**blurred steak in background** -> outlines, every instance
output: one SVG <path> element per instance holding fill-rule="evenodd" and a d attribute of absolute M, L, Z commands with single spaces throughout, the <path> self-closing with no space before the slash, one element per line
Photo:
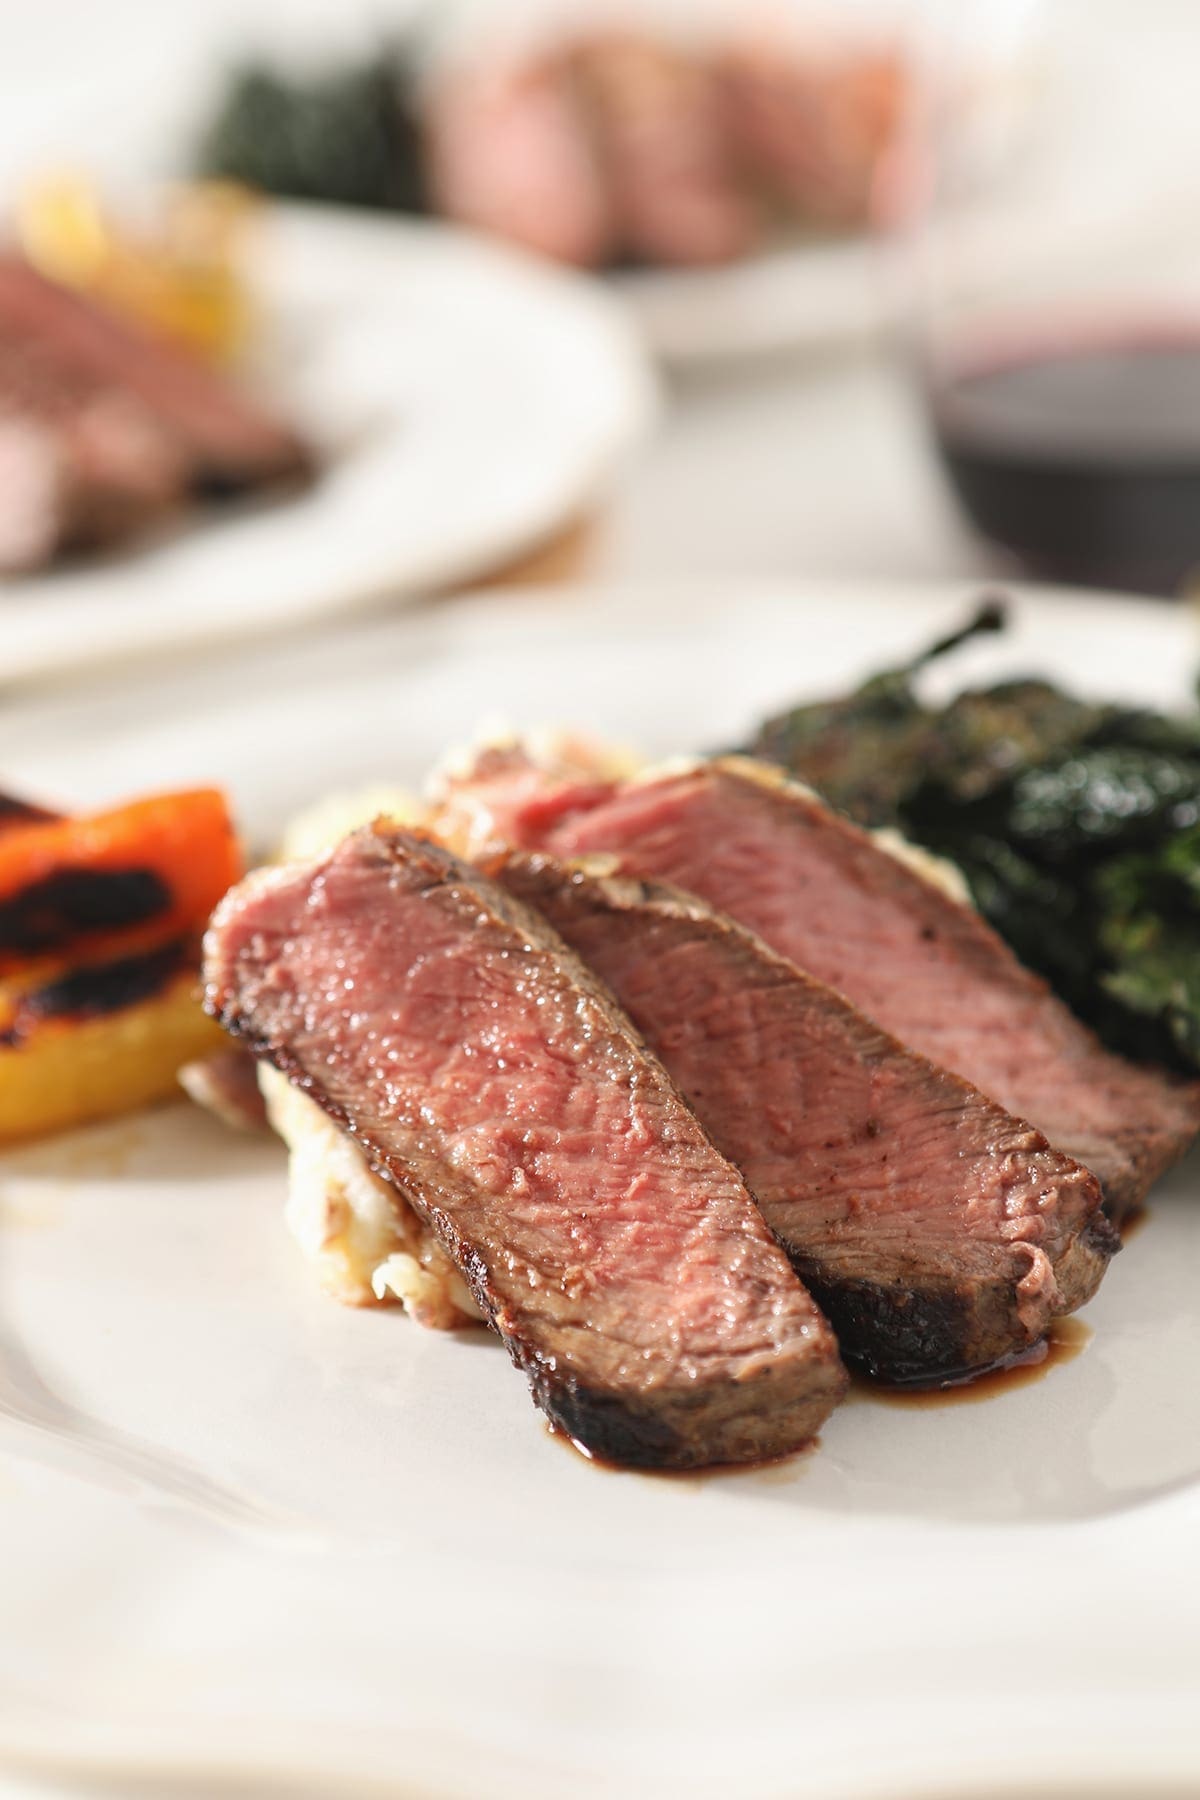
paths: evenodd
<path fill-rule="evenodd" d="M 294 432 L 196 357 L 126 323 L 92 301 L 46 278 L 16 254 L 0 254 L 0 575 L 44 566 L 61 554 L 116 544 L 172 519 L 190 497 L 238 494 L 300 481 L 311 472 L 310 454 Z"/>
<path fill-rule="evenodd" d="M 439 82 L 426 115 L 426 172 L 435 205 L 459 222 L 505 237 L 553 260 L 580 266 L 599 266 L 617 254 L 616 222 L 603 168 L 583 115 L 569 56 L 552 54 L 513 65 L 474 60 Z"/>
<path fill-rule="evenodd" d="M 730 263 L 762 246 L 780 228 L 852 229 L 867 222 L 876 174 L 898 124 L 907 89 L 906 63 L 891 45 L 821 40 L 805 47 L 780 34 L 737 32 L 709 46 L 674 40 L 663 31 L 633 29 L 579 34 L 529 51 L 496 44 L 450 65 L 430 81 L 422 107 L 430 200 L 441 213 L 570 263 L 593 267 L 625 262 L 682 267 Z"/>
<path fill-rule="evenodd" d="M 630 34 L 579 45 L 571 58 L 576 84 L 607 174 L 622 253 L 633 261 L 679 265 L 703 265 L 731 261 L 751 249 L 760 234 L 760 217 L 752 197 L 741 188 L 725 130 L 717 81 L 711 65 L 662 41 Z"/>

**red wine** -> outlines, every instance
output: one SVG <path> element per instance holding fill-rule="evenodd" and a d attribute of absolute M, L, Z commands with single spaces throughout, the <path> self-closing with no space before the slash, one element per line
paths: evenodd
<path fill-rule="evenodd" d="M 1064 340 L 964 362 L 932 381 L 930 398 L 938 444 L 954 489 L 976 526 L 1033 571 L 1060 580 L 1173 592 L 1200 566 L 1200 336 L 1129 334 L 1075 343 Z"/>

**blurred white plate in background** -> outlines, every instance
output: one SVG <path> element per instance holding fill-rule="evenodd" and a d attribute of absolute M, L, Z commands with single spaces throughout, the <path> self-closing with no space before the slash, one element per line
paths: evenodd
<path fill-rule="evenodd" d="M 266 373 L 281 410 L 310 431 L 325 461 L 318 480 L 301 495 L 191 513 L 166 541 L 0 583 L 0 684 L 129 655 L 299 626 L 315 617 L 376 600 L 396 601 L 478 577 L 533 547 L 601 500 L 618 465 L 655 417 L 656 388 L 634 330 L 619 303 L 594 284 L 443 226 L 287 205 L 265 215 L 254 275 L 264 301 Z"/>
<path fill-rule="evenodd" d="M 1198 1792 L 1196 1554 L 1200 1525 L 1200 1164 L 1195 1156 L 1166 1180 L 1084 1318 L 1095 1334 L 1078 1357 L 976 1404 L 896 1405 L 857 1388 L 812 1453 L 765 1470 L 680 1479 L 603 1471 L 550 1438 L 499 1345 L 483 1336 L 424 1333 L 396 1312 L 347 1311 L 320 1293 L 283 1227 L 283 1152 L 181 1106 L 0 1157 L 0 1763 L 107 1771 L 109 1793 L 244 1792 L 405 1795 L 413 1800 L 798 1800 L 1007 1800 Z M 652 753 L 736 742 L 763 711 L 831 689 L 904 654 L 963 614 L 964 589 L 826 586 L 768 590 L 713 588 L 501 596 L 366 623 L 63 696 L 15 695 L 0 713 L 0 776 L 63 804 L 93 804 L 158 783 L 224 781 L 253 840 L 266 842 L 290 810 L 324 790 L 380 777 L 409 783 L 498 706 L 518 725 L 562 721 L 636 742 Z M 1197 650 L 1194 621 L 1169 605 L 1025 592 L 1010 641 L 972 647 L 960 678 L 1039 670 L 1092 694 L 1183 703 Z"/>
<path fill-rule="evenodd" d="M 610 278 L 613 289 L 629 307 L 650 348 L 667 363 L 681 367 L 798 350 L 821 351 L 861 340 L 879 332 L 897 316 L 898 307 L 880 246 L 865 233 L 781 244 L 724 267 L 700 270 L 651 269 L 624 271 Z"/>

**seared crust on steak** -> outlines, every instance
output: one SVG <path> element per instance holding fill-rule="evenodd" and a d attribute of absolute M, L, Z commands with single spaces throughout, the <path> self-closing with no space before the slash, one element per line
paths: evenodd
<path fill-rule="evenodd" d="M 1094 1293 L 1116 1242 L 1092 1175 L 964 1082 L 906 1049 L 833 991 L 770 950 L 760 939 L 695 897 L 656 882 L 602 873 L 603 857 L 592 867 L 567 867 L 546 855 L 517 852 L 493 860 L 487 872 L 538 911 L 607 984 L 693 1106 L 716 1146 L 741 1169 L 767 1220 L 833 1324 L 847 1361 L 889 1382 L 947 1379 L 993 1365 L 1035 1344 L 1055 1317 L 1076 1309 Z"/>
<path fill-rule="evenodd" d="M 410 832 L 380 825 L 358 831 L 314 864 L 258 872 L 221 902 L 206 940 L 206 1006 L 224 1025 L 304 1089 L 362 1145 L 375 1171 L 395 1183 L 436 1232 L 550 1418 L 594 1454 L 634 1465 L 684 1467 L 767 1458 L 796 1448 L 813 1436 L 845 1388 L 834 1336 L 764 1224 L 740 1175 L 713 1147 L 681 1096 L 606 992 L 539 917 L 447 852 Z"/>

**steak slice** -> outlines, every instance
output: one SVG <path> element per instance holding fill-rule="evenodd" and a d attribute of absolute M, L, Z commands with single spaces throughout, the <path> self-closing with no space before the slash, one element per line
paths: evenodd
<path fill-rule="evenodd" d="M 835 1328 L 845 1360 L 884 1381 L 945 1380 L 993 1366 L 1041 1339 L 1054 1317 L 1079 1307 L 1095 1292 L 1117 1239 L 1102 1213 L 1095 1178 L 967 1084 L 900 1045 L 834 992 L 767 948 L 763 941 L 690 895 L 654 883 L 567 867 L 546 856 L 512 852 L 488 869 L 508 890 L 537 910 L 605 982 L 688 1099 L 717 1147 L 741 1169 L 766 1219 Z"/>
<path fill-rule="evenodd" d="M 426 96 L 424 111 L 425 158 L 437 210 L 445 217 L 511 241 L 555 260 L 592 268 L 611 259 L 615 247 L 612 203 L 566 54 L 554 50 L 516 63 L 492 57 L 474 58 L 439 75 Z"/>
<path fill-rule="evenodd" d="M 650 35 L 615 30 L 578 44 L 571 60 L 590 128 L 606 173 L 620 248 L 635 260 L 679 266 L 701 266 L 728 262 L 747 254 L 762 231 L 756 202 L 740 190 L 736 161 L 725 138 L 721 91 L 714 73 L 704 62 Z"/>
<path fill-rule="evenodd" d="M 189 468 L 185 445 L 131 394 L 60 368 L 44 344 L 0 337 L 0 574 L 40 567 L 61 552 L 107 545 L 168 517 L 186 497 Z"/>
<path fill-rule="evenodd" d="M 763 1222 L 740 1175 L 714 1148 L 662 1068 L 602 988 L 542 920 L 440 848 L 404 830 L 379 825 L 357 831 L 315 864 L 262 871 L 231 891 L 216 912 L 206 942 L 206 1006 L 221 1022 L 305 1090 L 362 1145 L 375 1171 L 395 1184 L 436 1232 L 550 1418 L 588 1451 L 630 1465 L 688 1467 L 763 1458 L 795 1449 L 813 1435 L 844 1391 L 845 1377 L 832 1333 Z"/>
<path fill-rule="evenodd" d="M 18 256 L 0 253 L 0 338 L 54 363 L 64 382 L 89 384 L 132 396 L 155 418 L 163 432 L 174 434 L 186 447 L 194 490 L 225 493 L 302 478 L 310 471 L 310 457 L 295 433 L 191 355 L 162 339 L 130 328 L 114 314 L 40 275 Z"/>
<path fill-rule="evenodd" d="M 983 920 L 772 767 L 732 757 L 610 788 L 606 799 L 565 787 L 531 805 L 527 771 L 484 770 L 475 807 L 507 841 L 570 858 L 602 851 L 615 853 L 625 871 L 672 881 L 727 913 L 819 980 L 839 990 L 874 1021 L 914 1050 L 959 1075 L 1090 1169 L 1100 1181 L 1111 1216 L 1119 1222 L 1140 1204 L 1152 1182 L 1185 1152 L 1200 1125 L 1200 1086 L 1109 1054 L 1036 975 L 1025 969 Z M 469 783 L 451 798 L 461 814 L 469 794 Z M 505 781 L 521 802 L 506 808 Z"/>

